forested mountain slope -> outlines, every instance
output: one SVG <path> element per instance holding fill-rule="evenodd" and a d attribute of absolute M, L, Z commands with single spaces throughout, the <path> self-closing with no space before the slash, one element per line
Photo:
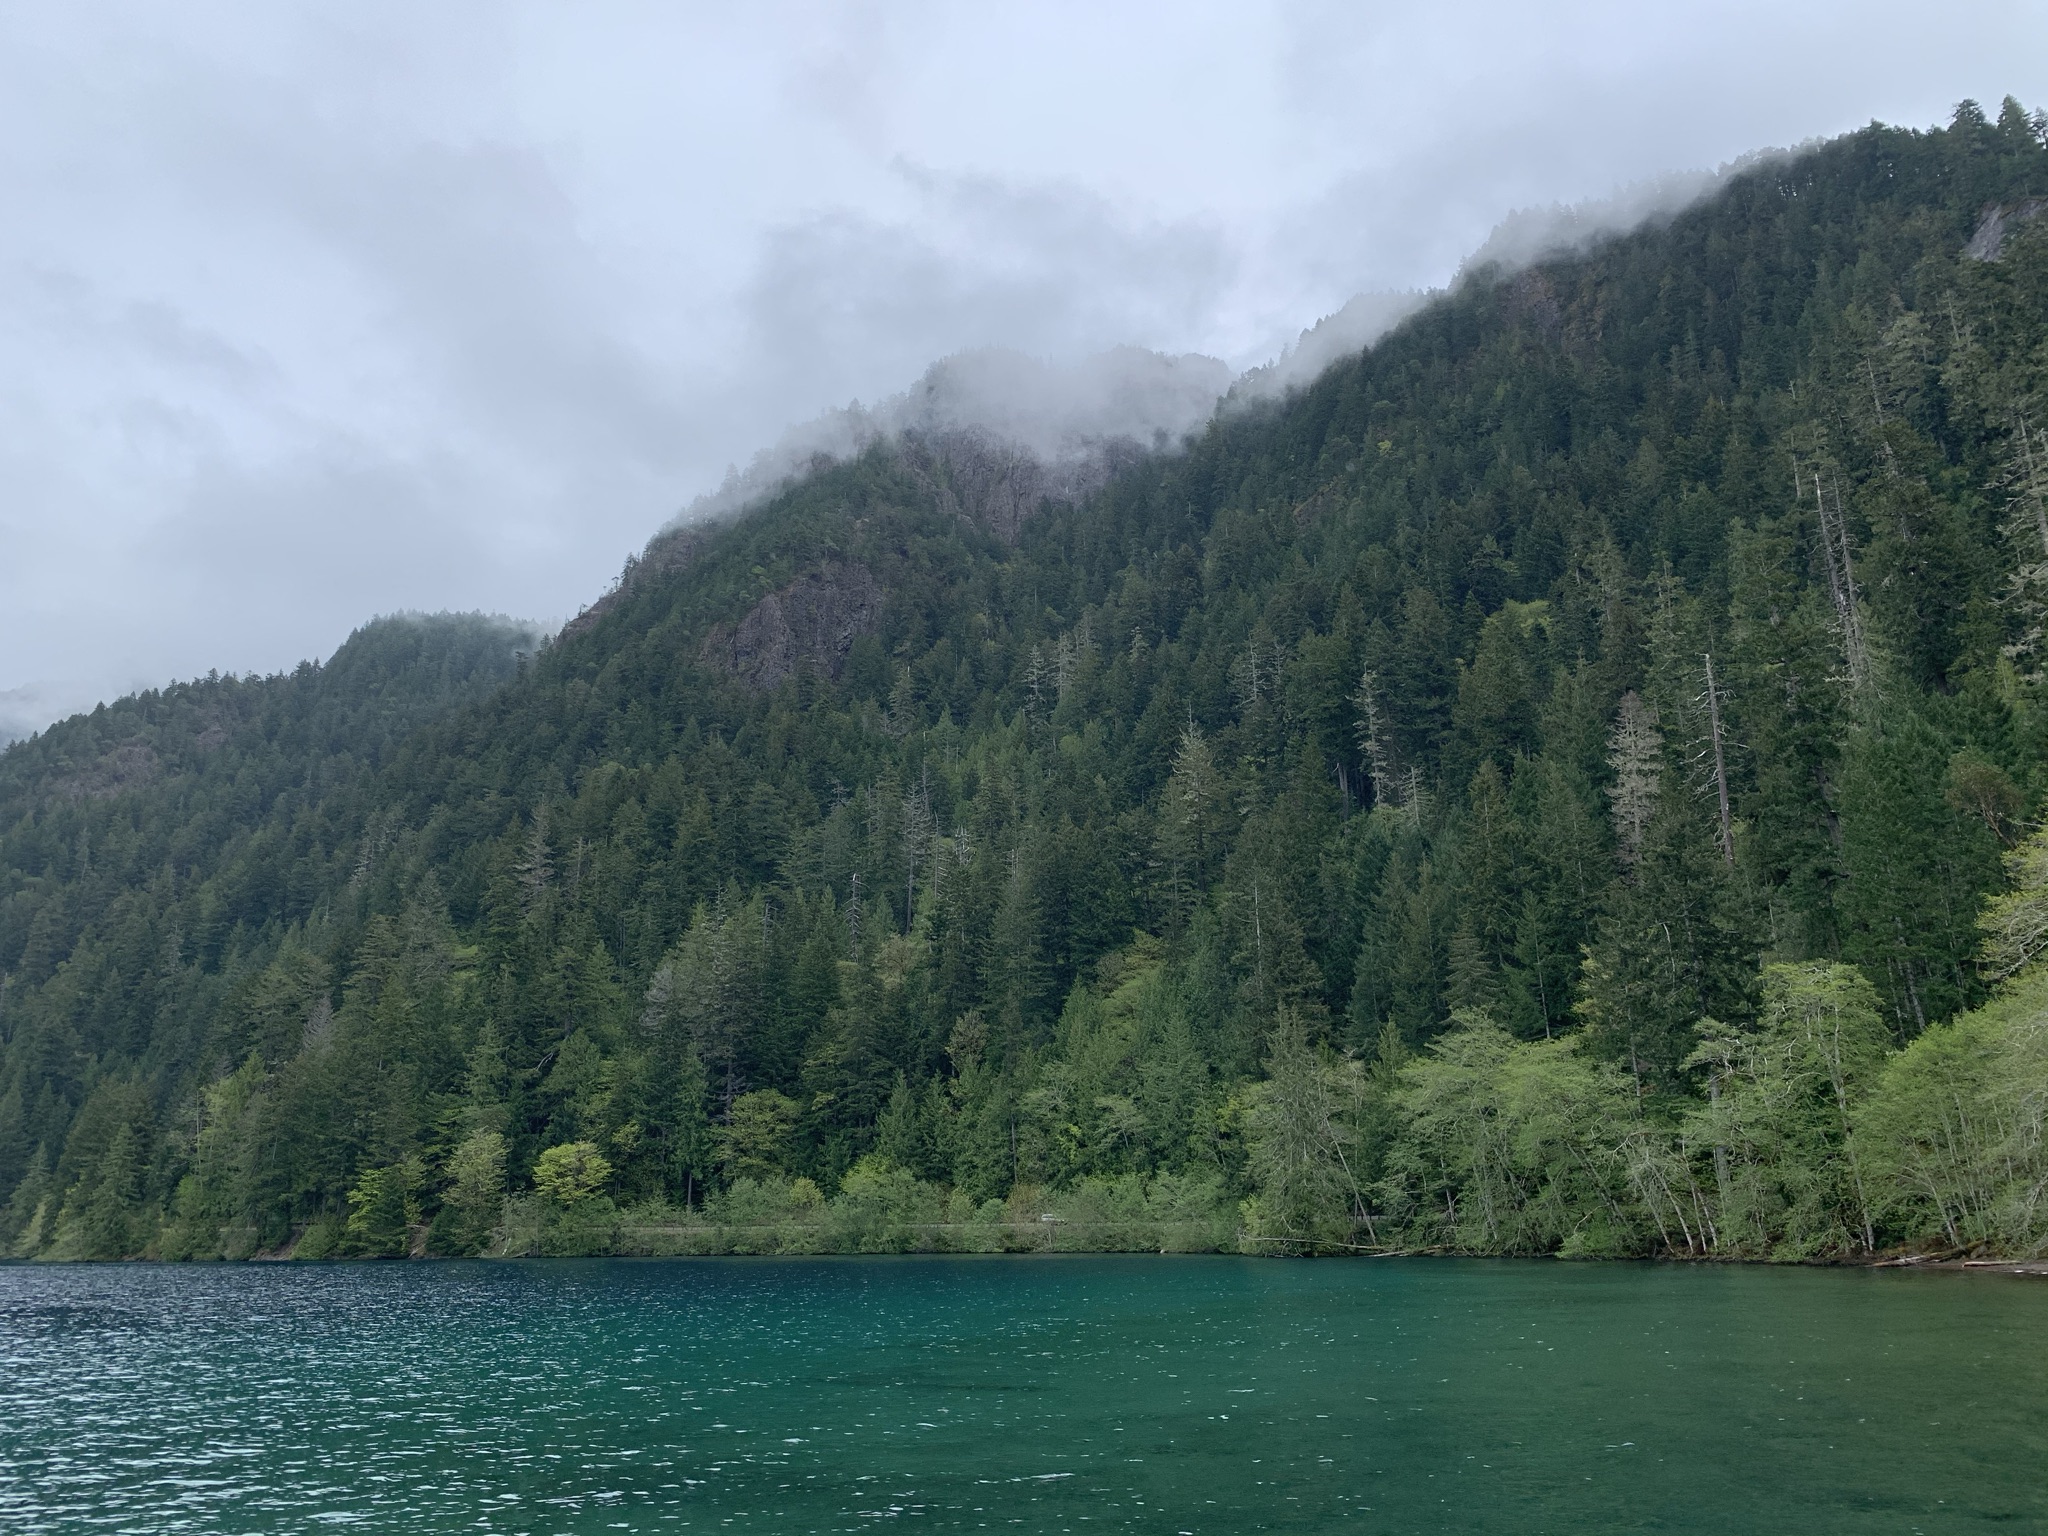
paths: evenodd
<path fill-rule="evenodd" d="M 668 533 L 515 681 L 436 716 L 328 781 L 282 763 L 182 802 L 77 721 L 0 761 L 0 1184 L 16 1186 L 0 1235 L 22 1254 L 396 1251 L 620 1244 L 710 1221 L 831 1243 L 917 1242 L 1070 1202 L 1139 1214 L 1235 1211 L 1248 1244 L 1807 1255 L 1911 1241 L 2041 1243 L 2040 1048 L 2027 965 L 2040 857 L 2021 841 L 2047 786 L 2039 626 L 2048 595 L 2048 219 L 2044 125 L 2012 105 L 1929 134 L 1877 127 L 1742 175 L 1670 223 L 1513 274 L 1484 270 L 1297 396 L 1228 408 L 1182 451 L 1141 456 L 1071 497 L 983 438 L 910 435 L 816 472 L 730 524 Z M 1966 1074 L 1981 1105 L 1961 1143 L 1941 1119 Z M 1980 912 L 2019 875 L 1993 916 L 2002 960 L 1980 964 Z"/>
<path fill-rule="evenodd" d="M 213 677 L 124 699 L 63 723 L 0 754 L 0 1002 L 7 1066 L 0 1092 L 0 1179 L 18 1181 L 39 1151 L 47 1162 L 68 1146 L 89 1164 L 119 1121 L 130 1121 L 153 1153 L 157 1110 L 192 1098 L 203 1085 L 221 1005 L 252 953 L 266 954 L 352 877 L 377 806 L 376 775 L 397 745 L 434 714 L 505 684 L 540 640 L 532 627 L 498 618 L 398 616 L 364 626 L 327 663 L 268 678 Z M 75 1114 L 99 1088 L 100 1124 Z"/>

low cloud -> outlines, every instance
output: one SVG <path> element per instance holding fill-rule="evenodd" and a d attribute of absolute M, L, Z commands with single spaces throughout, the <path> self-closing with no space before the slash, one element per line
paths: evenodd
<path fill-rule="evenodd" d="M 1101 460 L 1104 449 L 1161 450 L 1176 445 L 1207 422 L 1234 381 L 1226 362 L 1199 354 L 1166 355 L 1130 346 L 1074 360 L 1053 361 L 1005 348 L 982 348 L 957 354 L 932 365 L 911 388 L 868 407 L 857 402 L 803 422 L 754 457 L 744 471 L 731 470 L 717 491 L 695 498 L 670 527 L 726 517 L 758 502 L 824 461 L 845 461 L 876 443 L 914 434 L 928 436 L 975 435 L 1021 450 L 1055 470 Z"/>

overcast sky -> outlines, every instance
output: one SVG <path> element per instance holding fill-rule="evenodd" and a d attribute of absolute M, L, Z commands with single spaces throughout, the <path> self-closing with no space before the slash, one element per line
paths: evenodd
<path fill-rule="evenodd" d="M 1510 209 L 1603 196 L 1631 181 L 1883 121 L 1931 125 L 1964 96 L 2048 105 L 2048 9 L 2034 0 L 1748 4 L 1312 3 L 744 5 L 634 4 L 31 4 L 0 0 L 0 711 L 32 727 L 104 696 L 209 670 L 270 671 L 328 652 L 362 619 L 399 608 L 478 608 L 558 621 L 589 600 L 662 522 L 797 420 L 904 388 L 935 357 L 997 343 L 1060 359 L 1126 343 L 1253 364 L 1356 291 L 1439 285 Z"/>

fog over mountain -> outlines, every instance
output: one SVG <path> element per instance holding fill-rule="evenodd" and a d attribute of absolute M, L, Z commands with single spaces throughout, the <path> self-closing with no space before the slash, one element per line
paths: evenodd
<path fill-rule="evenodd" d="M 964 437 L 1035 460 L 1049 475 L 1042 487 L 1072 493 L 1098 480 L 1119 455 L 1135 451 L 1170 451 L 1209 420 L 1217 408 L 1277 397 L 1310 384 L 1331 365 L 1372 345 L 1440 291 L 1416 290 L 1358 293 L 1305 329 L 1273 357 L 1236 374 L 1224 360 L 1195 353 L 1171 356 L 1127 345 L 1073 360 L 1051 360 L 1006 346 L 971 349 L 934 362 L 910 388 L 867 407 L 858 401 L 801 423 L 756 454 L 744 470 L 732 466 L 718 489 L 696 497 L 656 535 L 732 516 L 824 463 L 846 460 L 873 444 L 911 434 L 934 438 Z M 1633 228 L 1665 219 L 1713 191 L 1728 175 L 1766 157 L 1759 152 L 1714 172 L 1668 174 L 1623 187 L 1607 197 L 1512 212 L 1462 265 L 1452 283 L 1490 266 L 1511 268 L 1589 246 Z"/>
<path fill-rule="evenodd" d="M 756 455 L 745 471 L 732 470 L 717 491 L 695 498 L 672 522 L 679 526 L 734 513 L 811 467 L 818 459 L 843 460 L 875 442 L 905 434 L 973 434 L 1018 449 L 1054 469 L 1080 464 L 1111 445 L 1168 448 L 1207 420 L 1232 383 L 1232 370 L 1222 360 L 1193 353 L 1172 357 L 1134 347 L 1121 347 L 1069 362 L 1055 362 L 1007 348 L 982 348 L 935 362 L 911 388 L 867 408 L 856 402 L 797 426 Z"/>
<path fill-rule="evenodd" d="M 368 614 L 461 607 L 565 619 L 654 531 L 753 463 L 772 478 L 784 447 L 849 443 L 933 413 L 1014 426 L 1042 454 L 1098 438 L 1172 436 L 1227 375 L 1261 367 L 1244 392 L 1289 388 L 1369 338 L 1482 249 L 1507 256 L 1574 233 L 1544 211 L 1610 198 L 1632 219 L 1685 192 L 1642 183 L 1882 118 L 1932 124 L 1964 96 L 2048 98 L 2048 24 L 2037 9 L 1987 1 L 1948 7 L 1938 29 L 1906 4 L 1638 9 L 1605 4 L 1380 11 L 1302 3 L 1034 7 L 1014 16 L 949 5 L 522 8 L 144 6 L 106 1 L 0 17 L 0 330 L 11 366 L 0 374 L 0 735 L 174 676 L 280 668 L 330 651 Z"/>

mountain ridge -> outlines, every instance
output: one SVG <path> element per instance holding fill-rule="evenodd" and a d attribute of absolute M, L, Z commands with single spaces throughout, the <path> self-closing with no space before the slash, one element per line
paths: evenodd
<path fill-rule="evenodd" d="M 2011 104 L 1928 133 L 1876 128 L 1739 173 L 1668 222 L 1515 271 L 1483 270 L 1305 388 L 1217 414 L 1177 452 L 1139 454 L 1073 494 L 1008 495 L 1001 457 L 975 482 L 977 443 L 903 433 L 816 468 L 723 524 L 662 537 L 608 596 L 499 685 L 422 720 L 341 797 L 260 808 L 221 782 L 204 857 L 149 839 L 149 789 L 32 802 L 0 783 L 0 1177 L 13 1249 L 48 1256 L 632 1247 L 631 1231 L 784 1232 L 788 1243 L 918 1244 L 923 1210 L 1026 1213 L 1087 1206 L 1238 1235 L 1249 1248 L 1847 1256 L 1948 1235 L 2018 1252 L 2042 1239 L 2023 1194 L 2043 1162 L 2025 1114 L 2039 979 L 1978 964 L 1982 931 L 2019 933 L 2038 896 L 2028 828 L 2045 786 L 2030 480 L 2047 295 L 2041 223 L 2018 222 L 1990 262 L 1965 258 L 1987 205 L 2018 208 L 2048 182 L 2042 123 Z M 1962 1163 L 1927 1164 L 1961 1072 L 1981 1113 Z"/>

